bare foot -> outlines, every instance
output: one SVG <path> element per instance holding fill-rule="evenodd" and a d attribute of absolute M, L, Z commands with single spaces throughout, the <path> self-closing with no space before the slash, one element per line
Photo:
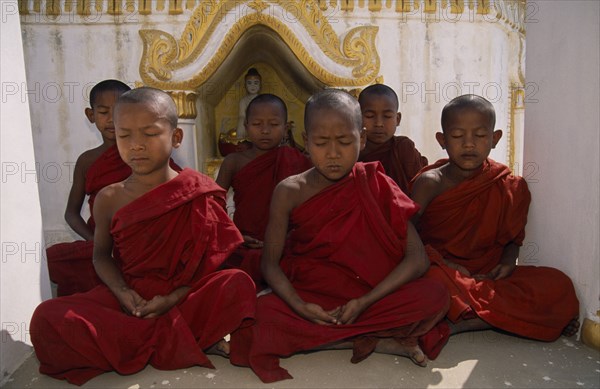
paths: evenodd
<path fill-rule="evenodd" d="M 222 339 L 216 343 L 205 351 L 206 354 L 219 355 L 223 357 L 228 358 L 229 357 L 230 347 L 229 343 L 223 339 Z"/>
<path fill-rule="evenodd" d="M 418 345 L 407 345 L 398 343 L 397 341 L 391 338 L 384 338 L 379 340 L 375 349 L 375 352 L 395 355 L 408 357 L 417 365 L 422 367 L 426 367 L 428 362 L 427 358 L 421 349 Z"/>
<path fill-rule="evenodd" d="M 475 318 L 473 319 L 463 320 L 456 323 L 449 322 L 450 328 L 450 335 L 454 335 L 460 333 L 469 331 L 473 331 L 489 329 L 494 328 L 486 322 L 479 318 Z"/>
<path fill-rule="evenodd" d="M 578 316 L 574 318 L 566 325 L 562 332 L 562 335 L 566 337 L 570 337 L 574 335 L 578 332 L 580 326 L 580 322 L 579 321 Z"/>

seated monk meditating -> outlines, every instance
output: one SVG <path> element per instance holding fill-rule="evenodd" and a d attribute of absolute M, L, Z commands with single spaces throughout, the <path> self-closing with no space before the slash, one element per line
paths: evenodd
<path fill-rule="evenodd" d="M 551 267 L 516 265 L 519 249 L 523 242 L 531 197 L 525 179 L 512 175 L 509 168 L 488 158 L 489 153 L 501 138 L 502 132 L 495 129 L 495 113 L 492 105 L 482 97 L 474 95 L 464 95 L 453 100 L 444 107 L 441 120 L 442 130 L 435 135 L 438 141 L 449 157 L 425 168 L 414 180 L 411 197 L 422 207 L 413 218 L 422 239 L 427 246 L 432 264 L 426 276 L 443 282 L 450 292 L 452 302 L 447 317 L 453 334 L 463 331 L 494 328 L 533 339 L 553 341 L 562 334 L 573 335 L 578 329 L 579 303 L 571 280 L 562 272 Z"/>
<path fill-rule="evenodd" d="M 261 267 L 266 280 L 273 291 L 258 298 L 255 325 L 241 329 L 231 336 L 232 351 L 230 357 L 233 364 L 251 367 L 263 382 L 273 382 L 293 377 L 279 365 L 279 359 L 302 351 L 347 348 L 353 349 L 352 362 L 357 363 L 375 352 L 406 356 L 419 366 L 426 366 L 428 357 L 434 359 L 448 337 L 447 326 L 438 326 L 447 311 L 449 303 L 447 291 L 441 283 L 435 280 L 419 278 L 430 266 L 419 238 L 409 219 L 418 208 L 382 170 L 379 163 L 356 163 L 359 152 L 366 142 L 359 105 L 355 98 L 344 91 L 329 89 L 310 97 L 305 109 L 305 144 L 314 167 L 302 173 L 287 178 L 278 184 L 273 195 L 264 245 Z"/>

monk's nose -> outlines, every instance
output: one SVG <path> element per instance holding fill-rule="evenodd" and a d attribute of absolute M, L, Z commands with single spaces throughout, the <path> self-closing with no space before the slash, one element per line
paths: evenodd
<path fill-rule="evenodd" d="M 327 157 L 330 158 L 335 158 L 339 157 L 339 154 L 338 149 L 335 144 L 331 144 L 328 148 L 327 151 Z"/>
<path fill-rule="evenodd" d="M 132 136 L 130 147 L 131 150 L 140 150 L 144 148 L 144 144 L 142 140 L 138 137 L 134 136 Z"/>
<path fill-rule="evenodd" d="M 473 137 L 467 136 L 466 135 L 464 139 L 463 146 L 466 148 L 473 148 L 475 145 Z"/>

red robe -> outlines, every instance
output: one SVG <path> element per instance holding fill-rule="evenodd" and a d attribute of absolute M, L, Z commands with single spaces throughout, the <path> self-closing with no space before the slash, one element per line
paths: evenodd
<path fill-rule="evenodd" d="M 118 301 L 106 286 L 100 285 L 85 293 L 48 300 L 39 305 L 33 315 L 30 328 L 31 339 L 40 363 L 40 372 L 80 385 L 103 372 L 114 370 L 121 374 L 130 374 L 142 370 L 148 363 L 158 369 L 177 369 L 195 365 L 214 367 L 202 351 L 242 326 L 251 324 L 255 308 L 255 286 L 248 275 L 237 269 L 215 271 L 243 239 L 224 210 L 225 192 L 207 177 L 190 169 L 185 169 L 177 177 L 147 193 L 120 209 L 113 217 L 111 231 L 114 241 L 114 256 L 128 285 L 146 299 L 167 294 L 180 286 L 190 286 L 191 290 L 182 301 L 162 316 L 152 319 L 136 318 L 123 313 Z"/>
<path fill-rule="evenodd" d="M 266 228 L 269 218 L 269 210 L 271 198 L 276 185 L 284 179 L 292 175 L 298 174 L 310 168 L 311 164 L 308 158 L 296 149 L 286 146 L 280 146 L 254 159 L 237 172 L 232 180 L 232 186 L 234 193 L 235 212 L 233 219 L 235 224 L 243 235 L 248 235 L 263 242 Z M 258 286 L 263 281 L 260 268 L 261 249 L 251 249 L 241 245 L 226 263 L 230 266 L 242 269 L 252 276 Z"/>
<path fill-rule="evenodd" d="M 380 161 L 384 168 L 387 175 L 391 177 L 405 194 L 408 194 L 409 183 L 412 179 L 420 170 L 428 164 L 427 158 L 421 155 L 415 146 L 414 142 L 407 137 L 403 136 L 394 136 L 387 142 L 381 145 L 367 154 L 361 153 L 359 161 L 365 162 Z"/>
<path fill-rule="evenodd" d="M 491 280 L 476 281 L 445 265 L 442 257 L 463 266 L 472 274 L 486 274 L 499 263 L 504 247 L 511 242 L 520 246 L 523 242 L 528 210 L 531 198 L 526 182 L 522 177 L 514 177 L 507 166 L 488 159 L 480 171 L 470 178 L 433 199 L 420 219 L 419 230 L 423 242 L 432 246 L 439 254 L 433 252 L 431 266 L 427 276 L 443 281 L 450 291 L 452 303 L 447 317 L 453 322 L 478 316 L 494 327 L 529 338 L 550 341 L 559 337 L 563 329 L 578 313 L 579 304 L 571 280 L 564 273 L 554 268 L 518 265 L 509 277 L 497 281 Z M 422 170 L 426 171 L 448 163 L 445 158 Z"/>
<path fill-rule="evenodd" d="M 56 244 L 47 248 L 47 257 L 50 279 L 57 284 L 57 296 L 64 296 L 87 291 L 100 284 L 92 263 L 93 241 L 78 240 L 78 241 Z M 108 149 L 91 164 L 86 173 L 85 180 L 85 191 L 89 198 L 88 202 L 91 215 L 87 223 L 92 230 L 96 227 L 93 218 L 93 206 L 96 195 L 103 187 L 125 180 L 131 173 L 131 168 L 121 160 L 116 144 Z"/>
<path fill-rule="evenodd" d="M 390 273 L 402 260 L 406 246 L 407 223 L 418 207 L 386 176 L 378 163 L 357 163 L 349 176 L 322 191 L 293 210 L 290 218 L 291 230 L 287 248 L 280 265 L 301 298 L 330 310 L 370 291 Z M 316 325 L 298 316 L 286 303 L 273 293 L 262 296 L 258 299 L 255 325 L 232 336 L 231 363 L 250 366 L 263 382 L 272 382 L 292 377 L 279 364 L 279 358 L 349 338 L 354 338 L 354 363 L 367 357 L 375 348 L 378 337 L 393 337 L 405 344 L 416 344 L 418 337 L 427 334 L 420 342 L 429 355 L 437 351 L 447 338 L 448 333 L 440 334 L 434 326 L 445 314 L 449 304 L 447 292 L 441 283 L 421 278 L 405 284 L 364 311 L 352 325 Z"/>

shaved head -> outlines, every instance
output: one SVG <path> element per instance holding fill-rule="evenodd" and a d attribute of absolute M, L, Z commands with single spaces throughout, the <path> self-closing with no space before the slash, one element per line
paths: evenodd
<path fill-rule="evenodd" d="M 443 108 L 441 118 L 441 125 L 444 132 L 451 117 L 461 111 L 468 110 L 474 110 L 488 116 L 489 120 L 489 128 L 493 131 L 496 119 L 493 105 L 486 99 L 480 96 L 472 94 L 466 94 L 455 98 L 452 100 Z"/>
<path fill-rule="evenodd" d="M 172 128 L 176 128 L 178 121 L 177 108 L 172 98 L 165 92 L 156 88 L 146 87 L 141 87 L 129 91 L 120 96 L 115 106 L 115 116 L 120 107 L 125 104 L 143 104 L 152 108 L 152 110 L 158 114 L 159 118 L 167 120 L 171 125 Z"/>
<path fill-rule="evenodd" d="M 309 98 L 306 104 L 304 117 L 305 131 L 308 132 L 311 124 L 311 116 L 314 111 L 329 109 L 339 111 L 346 115 L 353 125 L 354 128 L 359 131 L 362 127 L 362 115 L 359 103 L 354 97 L 347 92 L 337 89 L 325 89 L 325 90 L 318 92 Z"/>
<path fill-rule="evenodd" d="M 369 86 L 362 90 L 359 95 L 358 100 L 361 105 L 364 104 L 365 100 L 372 96 L 384 96 L 390 98 L 394 103 L 397 111 L 399 107 L 399 102 L 398 97 L 394 90 L 388 86 L 383 84 L 375 84 Z"/>

